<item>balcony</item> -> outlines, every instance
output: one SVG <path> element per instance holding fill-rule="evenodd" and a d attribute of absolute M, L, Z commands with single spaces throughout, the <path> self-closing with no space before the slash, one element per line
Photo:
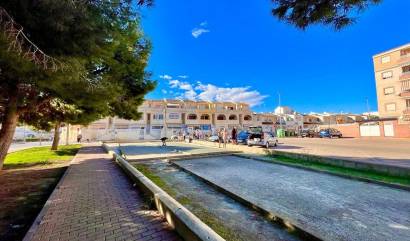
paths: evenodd
<path fill-rule="evenodd" d="M 410 53 L 402 55 L 401 55 L 399 59 L 397 60 L 397 64 L 403 64 L 409 62 L 410 62 Z"/>
<path fill-rule="evenodd" d="M 404 121 L 410 121 L 410 107 L 408 107 L 403 111 L 402 116 Z"/>
<path fill-rule="evenodd" d="M 399 76 L 399 80 L 410 80 L 410 71 L 406 72 L 403 72 L 403 74 Z"/>
<path fill-rule="evenodd" d="M 401 89 L 400 96 L 403 97 L 410 97 L 410 80 L 404 80 L 406 81 L 402 81 L 401 85 Z"/>

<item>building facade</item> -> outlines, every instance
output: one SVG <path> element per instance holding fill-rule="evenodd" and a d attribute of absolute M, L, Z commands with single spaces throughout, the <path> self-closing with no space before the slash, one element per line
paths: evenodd
<path fill-rule="evenodd" d="M 225 128 L 231 131 L 234 127 L 239 130 L 246 129 L 251 126 L 261 126 L 267 131 L 275 131 L 277 119 L 276 115 L 269 113 L 253 113 L 250 109 L 249 105 L 244 103 L 191 101 L 173 100 L 147 100 L 137 109 L 143 114 L 141 119 L 137 121 L 126 120 L 113 117 L 104 119 L 97 121 L 82 129 L 84 140 L 129 140 L 158 139 L 165 136 L 168 137 L 195 133 L 198 129 L 202 135 L 207 136 L 214 134 L 221 128 Z"/>
<path fill-rule="evenodd" d="M 397 118 L 400 123 L 410 123 L 410 43 L 378 54 L 373 56 L 374 69 L 378 102 L 378 109 L 380 118 Z"/>

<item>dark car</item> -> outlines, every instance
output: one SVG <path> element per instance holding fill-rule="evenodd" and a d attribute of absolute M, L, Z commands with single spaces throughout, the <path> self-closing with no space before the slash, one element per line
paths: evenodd
<path fill-rule="evenodd" d="M 241 131 L 237 136 L 237 143 L 240 144 L 247 144 L 247 141 L 249 137 L 250 133 L 251 132 L 245 131 Z"/>
<path fill-rule="evenodd" d="M 326 138 L 324 137 L 331 138 L 336 137 L 340 138 L 342 137 L 342 133 L 336 129 L 330 128 L 328 129 L 324 129 L 319 132 L 319 136 L 322 138 Z"/>
<path fill-rule="evenodd" d="M 312 138 L 318 136 L 317 132 L 316 132 L 313 130 L 303 130 L 301 133 L 301 137 L 304 138 L 304 137 L 308 137 Z"/>

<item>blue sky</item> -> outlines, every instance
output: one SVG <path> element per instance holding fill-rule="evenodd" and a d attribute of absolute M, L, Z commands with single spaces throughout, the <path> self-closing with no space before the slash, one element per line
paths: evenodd
<path fill-rule="evenodd" d="M 177 98 L 244 101 L 250 103 L 255 111 L 271 111 L 278 105 L 278 93 L 280 93 L 282 105 L 290 106 L 300 112 L 352 112 L 357 113 L 366 111 L 366 97 L 372 110 L 377 110 L 372 55 L 410 42 L 410 0 L 384 0 L 381 4 L 370 8 L 359 16 L 357 23 L 338 32 L 329 27 L 318 25 L 302 31 L 271 16 L 270 11 L 272 6 L 269 0 L 255 1 L 242 0 L 234 1 L 209 0 L 205 1 L 173 1 L 157 0 L 153 8 L 143 10 L 142 23 L 144 31 L 153 44 L 152 54 L 148 68 L 158 82 L 158 88 L 148 95 L 147 99 Z"/>

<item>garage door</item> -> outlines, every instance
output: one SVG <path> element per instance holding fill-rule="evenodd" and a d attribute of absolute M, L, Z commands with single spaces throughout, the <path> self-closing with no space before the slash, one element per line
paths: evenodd
<path fill-rule="evenodd" d="M 364 124 L 360 126 L 360 132 L 361 136 L 365 137 L 374 136 L 380 136 L 380 130 L 379 125 L 372 125 Z"/>
<path fill-rule="evenodd" d="M 394 130 L 393 123 L 389 122 L 385 122 L 384 125 L 384 132 L 385 136 L 389 137 L 393 137 L 394 135 Z"/>

